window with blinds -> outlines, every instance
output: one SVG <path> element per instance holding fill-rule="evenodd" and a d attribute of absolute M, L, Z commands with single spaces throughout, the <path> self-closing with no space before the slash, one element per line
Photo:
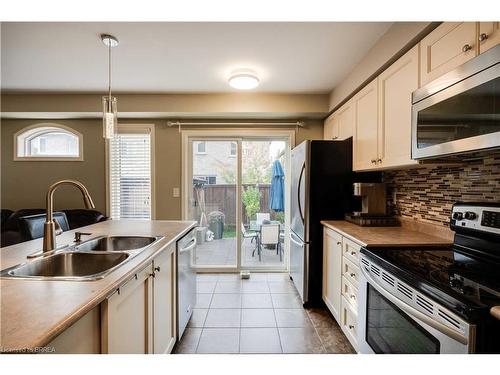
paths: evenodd
<path fill-rule="evenodd" d="M 151 133 L 149 128 L 135 130 L 127 129 L 120 131 L 114 138 L 110 140 L 109 159 L 110 207 L 110 214 L 112 219 L 151 219 L 151 206 L 152 202 L 151 184 Z"/>

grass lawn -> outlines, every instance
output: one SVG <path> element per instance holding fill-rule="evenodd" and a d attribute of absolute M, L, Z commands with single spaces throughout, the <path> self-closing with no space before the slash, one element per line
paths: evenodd
<path fill-rule="evenodd" d="M 236 237 L 236 232 L 234 231 L 228 231 L 224 230 L 223 234 L 223 238 L 232 238 Z"/>

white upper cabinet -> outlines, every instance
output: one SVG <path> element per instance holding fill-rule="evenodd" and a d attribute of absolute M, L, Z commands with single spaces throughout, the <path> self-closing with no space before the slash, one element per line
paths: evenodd
<path fill-rule="evenodd" d="M 378 155 L 377 145 L 378 143 L 378 81 L 376 78 L 353 97 L 354 119 L 353 165 L 353 170 L 363 170 L 375 168 Z"/>
<path fill-rule="evenodd" d="M 479 22 L 479 33 L 478 37 L 479 47 L 479 53 L 482 53 L 495 46 L 500 43 L 500 22 Z"/>
<path fill-rule="evenodd" d="M 421 49 L 421 84 L 422 86 L 457 67 L 478 55 L 477 23 L 473 22 L 444 22 L 423 39 L 420 43 Z"/>
<path fill-rule="evenodd" d="M 334 113 L 331 115 L 325 120 L 324 125 L 324 132 L 323 139 L 326 140 L 333 140 L 338 139 L 339 135 L 338 128 L 338 118 L 336 114 L 337 113 Z"/>
<path fill-rule="evenodd" d="M 354 118 L 353 110 L 352 101 L 349 101 L 343 105 L 336 113 L 337 121 L 337 125 L 338 139 L 343 140 L 347 139 L 353 136 Z"/>
<path fill-rule="evenodd" d="M 399 59 L 380 75 L 378 79 L 378 92 L 379 106 L 378 111 L 379 117 L 378 126 L 379 124 L 378 138 L 379 142 L 377 163 L 381 168 L 397 167 L 416 164 L 419 162 L 411 159 L 411 124 L 412 92 L 418 88 L 419 49 L 417 45 Z"/>

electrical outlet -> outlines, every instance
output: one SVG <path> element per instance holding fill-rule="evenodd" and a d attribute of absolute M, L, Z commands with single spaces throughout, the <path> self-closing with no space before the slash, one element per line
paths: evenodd
<path fill-rule="evenodd" d="M 176 187 L 174 188 L 173 189 L 173 197 L 178 198 L 180 197 L 180 188 Z"/>

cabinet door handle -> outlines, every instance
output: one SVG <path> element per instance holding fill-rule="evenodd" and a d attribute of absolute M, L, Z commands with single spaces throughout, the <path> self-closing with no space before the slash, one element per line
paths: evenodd
<path fill-rule="evenodd" d="M 155 273 L 153 272 L 154 273 L 150 273 L 149 276 L 154 278 L 155 277 Z"/>
<path fill-rule="evenodd" d="M 382 158 L 381 160 L 380 158 L 376 160 L 376 163 L 382 163 Z"/>
<path fill-rule="evenodd" d="M 376 162 L 376 159 L 372 159 L 371 162 L 373 164 L 377 163 Z"/>
<path fill-rule="evenodd" d="M 337 245 L 341 245 L 341 242 L 339 241 L 337 241 Z"/>
<path fill-rule="evenodd" d="M 356 299 L 356 296 L 353 294 L 352 295 L 351 293 L 350 298 L 354 300 Z"/>
<path fill-rule="evenodd" d="M 354 325 L 349 325 L 349 329 L 354 329 Z"/>
<path fill-rule="evenodd" d="M 484 33 L 481 33 L 479 37 L 479 42 L 482 42 L 488 39 L 488 34 Z"/>
<path fill-rule="evenodd" d="M 338 139 L 338 136 L 334 136 L 333 135 L 332 140 L 334 140 Z"/>
<path fill-rule="evenodd" d="M 469 44 L 465 44 L 462 48 L 462 52 L 464 52 L 464 53 L 469 51 L 472 50 L 472 46 Z"/>
<path fill-rule="evenodd" d="M 353 279 L 356 275 L 355 273 L 350 273 L 350 275 Z"/>
<path fill-rule="evenodd" d="M 351 255 L 356 255 L 357 254 L 356 251 L 351 251 Z"/>
<path fill-rule="evenodd" d="M 160 272 L 160 266 L 158 266 L 154 268 L 155 271 Z"/>

